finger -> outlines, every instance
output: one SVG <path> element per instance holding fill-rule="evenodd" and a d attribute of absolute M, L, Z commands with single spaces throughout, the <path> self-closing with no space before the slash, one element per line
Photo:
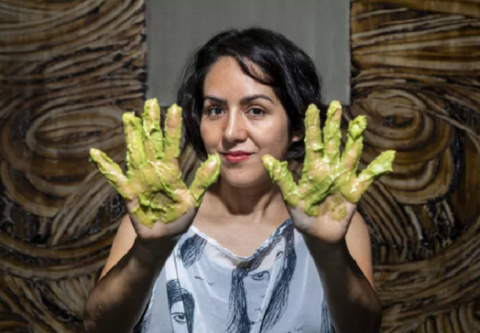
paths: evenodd
<path fill-rule="evenodd" d="M 124 175 L 119 165 L 111 160 L 106 154 L 101 151 L 97 149 L 92 148 L 90 151 L 90 161 L 95 163 L 100 172 L 104 175 L 113 187 L 121 194 L 123 198 L 131 199 L 131 195 L 128 190 L 128 179 Z"/>
<path fill-rule="evenodd" d="M 123 114 L 122 120 L 123 121 L 127 144 L 127 155 L 126 160 L 128 168 L 136 170 L 144 163 L 146 158 L 145 154 L 144 145 L 144 135 L 141 124 L 141 119 L 135 116 L 134 112 L 127 112 Z"/>
<path fill-rule="evenodd" d="M 146 156 L 150 161 L 154 161 L 163 158 L 163 134 L 160 127 L 160 108 L 157 99 L 150 99 L 145 102 L 144 111 L 143 116 L 142 114 L 143 127 L 146 138 L 145 139 L 145 148 Z"/>
<path fill-rule="evenodd" d="M 305 156 L 304 167 L 309 168 L 314 162 L 322 157 L 322 151 L 324 147 L 322 140 L 321 134 L 320 119 L 320 111 L 314 104 L 310 104 L 306 112 L 305 119 L 305 136 L 304 140 L 305 144 Z"/>
<path fill-rule="evenodd" d="M 164 156 L 167 161 L 172 162 L 179 157 L 180 153 L 180 145 L 182 129 L 182 109 L 175 104 L 168 109 L 165 124 L 165 140 L 164 138 L 165 155 Z"/>
<path fill-rule="evenodd" d="M 221 162 L 220 158 L 218 154 L 209 155 L 208 159 L 201 164 L 197 171 L 194 179 L 190 186 L 189 190 L 195 199 L 195 204 L 197 208 L 200 203 L 204 193 L 212 184 L 216 182 L 220 173 Z"/>
<path fill-rule="evenodd" d="M 358 188 L 351 189 L 361 194 L 360 196 L 365 192 L 374 180 L 384 174 L 392 171 L 392 166 L 396 151 L 390 150 L 384 152 L 373 161 L 369 165 L 368 167 L 361 172 L 357 179 L 356 185 Z M 358 196 L 358 201 L 360 198 Z"/>
<path fill-rule="evenodd" d="M 359 116 L 349 123 L 349 127 L 347 135 L 348 137 L 346 146 L 341 158 L 341 166 L 340 175 L 336 180 L 331 192 L 335 193 L 339 192 L 343 194 L 346 199 L 350 202 L 356 202 L 360 199 L 361 193 L 356 173 L 363 148 L 363 133 L 366 128 L 367 124 L 365 116 Z"/>
<path fill-rule="evenodd" d="M 270 155 L 266 154 L 262 158 L 263 163 L 270 177 L 279 187 L 282 193 L 284 199 L 289 205 L 296 208 L 300 200 L 300 194 L 299 196 L 297 185 L 294 180 L 292 173 L 288 169 L 288 165 L 286 161 L 281 162 L 276 159 Z"/>
<path fill-rule="evenodd" d="M 348 137 L 346 145 L 345 150 L 342 155 L 341 165 L 344 167 L 347 173 L 355 173 L 357 169 L 360 158 L 363 148 L 363 133 L 367 126 L 367 121 L 365 116 L 359 116 L 349 123 L 349 127 L 347 135 Z"/>
<path fill-rule="evenodd" d="M 337 101 L 332 101 L 328 109 L 327 114 L 327 119 L 323 130 L 325 150 L 324 155 L 329 163 L 334 165 L 339 162 L 340 157 L 340 153 L 341 133 L 340 126 L 342 110 L 341 109 L 341 104 Z"/>

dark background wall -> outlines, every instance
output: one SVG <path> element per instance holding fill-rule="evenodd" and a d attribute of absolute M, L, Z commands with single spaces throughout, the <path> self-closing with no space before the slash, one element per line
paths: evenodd
<path fill-rule="evenodd" d="M 119 197 L 88 161 L 88 148 L 97 146 L 121 163 L 124 157 L 124 142 L 120 118 L 124 111 L 133 109 L 140 112 L 146 91 L 145 4 L 143 0 L 75 0 L 67 2 L 23 0 L 0 0 L 0 332 L 82 332 L 81 320 L 84 301 L 93 286 L 104 263 L 124 209 Z M 480 3 L 473 1 L 362 0 L 350 2 L 350 55 L 341 55 L 350 58 L 350 102 L 344 113 L 344 124 L 358 114 L 367 114 L 368 122 L 362 167 L 385 149 L 398 150 L 393 173 L 374 184 L 359 203 L 359 210 L 369 224 L 372 239 L 376 287 L 384 308 L 383 332 L 477 332 L 480 325 L 480 239 L 478 235 L 480 228 L 480 79 Z M 184 147 L 181 160 L 186 180 L 191 179 L 198 163 L 189 147 Z M 301 166 L 292 164 L 291 168 L 300 173 Z M 152 66 L 149 73 L 152 82 L 155 78 Z M 155 32 L 149 32 L 149 39 L 155 38 Z"/>
<path fill-rule="evenodd" d="M 156 0 L 147 2 L 147 43 L 149 50 L 147 59 L 149 71 L 147 96 L 158 98 L 161 105 L 170 105 L 175 102 L 178 78 L 189 56 L 213 36 L 221 31 L 232 28 L 243 28 L 253 26 L 260 26 L 280 32 L 293 41 L 312 57 L 323 78 L 323 94 L 327 101 L 334 99 L 338 100 L 343 104 L 349 104 L 350 91 L 349 12 L 350 0 L 261 0 L 244 0 L 240 1 L 228 0 Z"/>

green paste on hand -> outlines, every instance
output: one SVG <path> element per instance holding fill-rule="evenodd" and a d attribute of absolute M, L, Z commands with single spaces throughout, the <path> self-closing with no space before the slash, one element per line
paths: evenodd
<path fill-rule="evenodd" d="M 182 110 L 176 104 L 169 108 L 166 117 L 164 134 L 160 128 L 160 109 L 156 99 L 146 100 L 142 119 L 136 117 L 133 112 L 126 112 L 123 116 L 123 121 L 127 144 L 127 154 L 126 161 L 128 170 L 125 177 L 120 167 L 105 154 L 98 149 L 90 149 L 90 160 L 96 164 L 100 171 L 124 198 L 128 200 L 138 199 L 138 205 L 132 210 L 132 214 L 143 224 L 152 227 L 155 222 L 171 223 L 179 218 L 193 205 L 198 208 L 205 190 L 217 180 L 220 173 L 221 161 L 218 154 L 212 155 L 198 168 L 196 176 L 189 189 L 184 184 L 178 160 L 180 153 L 180 144 L 182 129 Z"/>
<path fill-rule="evenodd" d="M 342 200 L 328 200 L 322 208 L 322 213 L 319 209 L 320 204 L 329 196 L 339 193 L 350 202 L 354 203 L 358 202 L 365 191 L 377 177 L 391 171 L 395 154 L 392 150 L 384 152 L 357 176 L 358 165 L 363 148 L 363 133 L 367 126 L 366 116 L 359 116 L 349 123 L 348 136 L 345 150 L 342 155 L 340 150 L 341 140 L 341 104 L 337 101 L 333 101 L 330 105 L 327 112 L 327 119 L 322 133 L 318 108 L 312 104 L 307 109 L 305 119 L 305 155 L 302 176 L 297 186 L 288 168 L 286 161 L 281 162 L 269 155 L 262 156 L 263 164 L 272 180 L 278 184 L 281 189 L 284 199 L 291 207 L 300 206 L 309 216 L 317 216 L 328 211 L 339 219 L 344 218 L 347 214 L 346 206 Z"/>

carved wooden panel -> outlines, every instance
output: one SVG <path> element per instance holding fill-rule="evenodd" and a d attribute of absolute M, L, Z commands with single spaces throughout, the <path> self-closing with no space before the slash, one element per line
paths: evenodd
<path fill-rule="evenodd" d="M 124 158 L 124 143 L 121 115 L 127 109 L 141 110 L 145 91 L 145 47 L 144 0 L 72 0 L 68 1 L 0 0 L 0 254 L 0 332 L 83 332 L 82 316 L 84 301 L 105 261 L 120 218 L 124 213 L 123 203 L 88 160 L 89 147 L 99 147 L 119 162 Z"/>
<path fill-rule="evenodd" d="M 351 18 L 352 86 L 352 104 L 346 116 L 347 121 L 359 114 L 366 114 L 368 118 L 368 129 L 365 135 L 365 151 L 362 161 L 364 165 L 385 149 L 398 150 L 392 174 L 384 177 L 371 188 L 360 202 L 359 210 L 369 223 L 374 250 L 376 288 L 384 308 L 383 332 L 478 332 L 480 325 L 480 253 L 479 249 L 480 201 L 480 1 L 441 1 L 395 0 L 375 1 L 361 0 L 352 2 Z"/>

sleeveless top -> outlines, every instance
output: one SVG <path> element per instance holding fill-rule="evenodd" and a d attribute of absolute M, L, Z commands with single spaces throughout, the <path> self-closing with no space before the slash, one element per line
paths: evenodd
<path fill-rule="evenodd" d="M 145 312 L 135 331 L 141 333 L 262 333 L 266 332 L 283 333 L 303 332 L 329 333 L 334 332 L 320 278 L 315 265 L 302 236 L 294 227 L 289 218 L 250 256 L 242 257 L 235 255 L 193 226 L 182 236 L 168 259 L 155 284 Z"/>

